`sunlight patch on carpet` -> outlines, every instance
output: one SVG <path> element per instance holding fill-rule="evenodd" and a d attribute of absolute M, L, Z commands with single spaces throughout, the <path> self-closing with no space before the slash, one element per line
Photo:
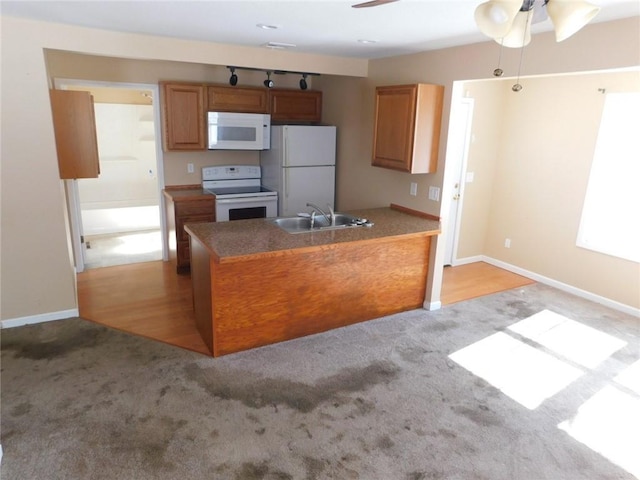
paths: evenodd
<path fill-rule="evenodd" d="M 499 332 L 449 355 L 451 359 L 466 369 L 485 380 L 528 409 L 535 409 L 545 400 L 553 396 L 582 375 L 582 371 L 504 333 Z"/>
<path fill-rule="evenodd" d="M 578 364 L 588 368 L 595 368 L 615 352 L 624 347 L 627 343 L 610 335 L 548 310 L 544 310 L 508 327 L 511 330 Z"/>
<path fill-rule="evenodd" d="M 606 387 L 580 406 L 575 416 L 571 419 L 560 423 L 557 427 L 566 432 L 572 437 L 605 457 L 615 464 L 632 474 L 640 479 L 640 457 L 637 452 L 640 444 L 640 399 L 624 392 L 611 385 Z"/>

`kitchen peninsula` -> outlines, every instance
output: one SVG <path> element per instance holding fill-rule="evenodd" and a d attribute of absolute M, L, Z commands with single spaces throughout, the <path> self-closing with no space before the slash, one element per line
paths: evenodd
<path fill-rule="evenodd" d="M 329 330 L 403 311 L 423 307 L 429 261 L 431 237 L 440 233 L 439 221 L 424 214 L 393 206 L 348 212 L 353 215 L 366 218 L 375 224 L 371 227 L 357 227 L 290 235 L 267 219 L 256 219 L 227 222 L 186 224 L 185 229 L 191 241 L 191 273 L 197 329 L 214 357 Z"/>

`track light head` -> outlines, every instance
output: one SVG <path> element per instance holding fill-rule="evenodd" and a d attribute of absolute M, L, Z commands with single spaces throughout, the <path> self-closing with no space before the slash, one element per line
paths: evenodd
<path fill-rule="evenodd" d="M 271 71 L 267 71 L 267 79 L 263 82 L 264 86 L 268 88 L 272 88 L 274 86 L 274 82 L 270 79 Z"/>
<path fill-rule="evenodd" d="M 308 87 L 306 80 L 307 74 L 302 74 L 302 77 L 300 81 L 299 80 L 299 85 L 301 90 L 306 90 Z"/>
<path fill-rule="evenodd" d="M 231 75 L 229 79 L 229 81 L 230 85 L 234 86 L 237 84 L 238 80 L 238 78 L 236 74 L 235 73 L 235 68 L 231 67 L 230 66 Z"/>

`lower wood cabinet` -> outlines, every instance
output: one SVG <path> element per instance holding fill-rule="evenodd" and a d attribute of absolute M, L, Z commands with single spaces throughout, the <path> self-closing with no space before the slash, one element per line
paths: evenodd
<path fill-rule="evenodd" d="M 204 194 L 191 196 L 183 199 L 184 191 L 165 191 L 166 205 L 166 216 L 168 232 L 170 261 L 174 262 L 178 273 L 187 273 L 190 269 L 190 254 L 189 237 L 183 226 L 188 223 L 215 222 L 215 196 Z"/>

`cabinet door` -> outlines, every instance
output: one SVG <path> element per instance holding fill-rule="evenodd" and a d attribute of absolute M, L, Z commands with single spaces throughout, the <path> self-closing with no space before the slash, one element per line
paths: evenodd
<path fill-rule="evenodd" d="M 376 99 L 375 122 L 373 154 L 372 165 L 409 172 L 411 168 L 416 110 L 417 87 L 413 85 L 408 86 L 388 87 L 376 87 Z"/>
<path fill-rule="evenodd" d="M 207 91 L 208 111 L 221 112 L 262 113 L 268 113 L 267 92 L 265 88 L 236 87 L 220 86 L 209 86 Z"/>
<path fill-rule="evenodd" d="M 269 91 L 269 103 L 271 118 L 272 122 L 294 122 L 317 123 L 321 121 L 322 107 L 322 91 L 309 91 L 282 89 L 273 89 Z"/>
<path fill-rule="evenodd" d="M 206 133 L 205 110 L 205 86 L 194 84 L 162 83 L 162 89 L 163 145 L 165 151 L 206 150 Z"/>
<path fill-rule="evenodd" d="M 372 165 L 416 174 L 421 173 L 432 173 L 436 171 L 439 147 L 444 91 L 443 85 L 421 84 L 376 88 L 376 109 Z"/>
<path fill-rule="evenodd" d="M 65 179 L 90 178 L 97 178 L 100 172 L 93 98 L 88 92 L 78 91 L 51 90 L 50 95 L 60 178 Z"/>

